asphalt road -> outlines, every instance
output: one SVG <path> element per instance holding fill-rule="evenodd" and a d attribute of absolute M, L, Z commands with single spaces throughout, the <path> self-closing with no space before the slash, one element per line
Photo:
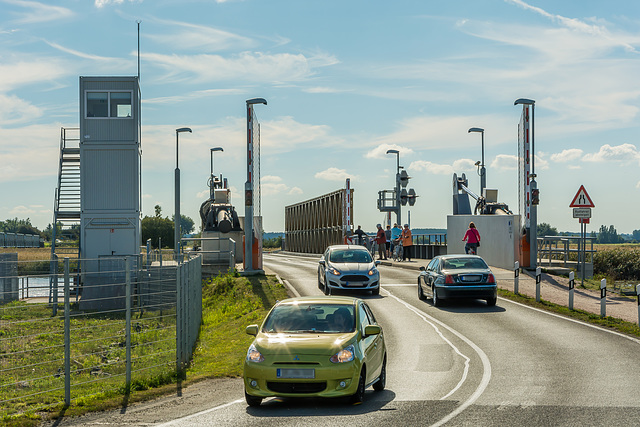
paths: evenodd
<path fill-rule="evenodd" d="M 380 393 L 368 390 L 363 404 L 353 406 L 342 401 L 266 399 L 260 408 L 250 408 L 244 403 L 241 379 L 230 379 L 198 385 L 180 397 L 169 397 L 122 411 L 90 416 L 74 421 L 64 421 L 61 425 L 112 425 L 225 426 L 388 425 L 448 425 L 452 426 L 505 425 L 603 426 L 636 425 L 640 422 L 640 341 L 632 338 L 500 299 L 495 307 L 488 307 L 484 301 L 455 302 L 438 308 L 417 299 L 417 272 L 399 268 L 380 266 L 383 288 L 379 297 L 364 295 L 384 329 L 388 348 L 387 390 Z M 275 272 L 301 295 L 320 295 L 317 285 L 317 259 L 290 255 L 265 255 L 265 266 Z"/>

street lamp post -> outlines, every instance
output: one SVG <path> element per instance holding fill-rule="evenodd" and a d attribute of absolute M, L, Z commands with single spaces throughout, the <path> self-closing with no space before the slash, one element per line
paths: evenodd
<path fill-rule="evenodd" d="M 520 98 L 515 101 L 513 105 L 527 105 L 531 106 L 531 148 L 530 152 L 531 168 L 530 192 L 537 190 L 537 186 L 535 170 L 535 140 L 534 136 L 535 128 L 535 100 Z M 530 268 L 535 268 L 537 264 L 537 205 L 531 204 L 530 209 Z"/>
<path fill-rule="evenodd" d="M 180 206 L 180 172 L 178 160 L 179 156 L 178 144 L 179 140 L 179 134 L 185 132 L 193 133 L 191 129 L 186 127 L 176 129 L 176 166 L 174 174 L 175 201 L 174 216 L 174 255 L 176 262 L 180 262 L 179 256 L 180 254 L 181 234 L 180 219 L 181 221 Z"/>
<path fill-rule="evenodd" d="M 480 195 L 484 198 L 484 190 L 486 187 L 486 174 L 484 154 L 484 128 L 473 127 L 468 130 L 468 133 L 474 132 L 481 133 L 481 152 L 482 154 L 480 168 Z"/>
<path fill-rule="evenodd" d="M 397 224 L 402 227 L 401 218 L 400 187 L 399 172 L 400 174 L 399 155 L 399 150 L 391 149 L 386 151 L 386 154 L 396 154 L 397 158 L 396 187 L 395 185 L 396 207 L 396 216 L 397 214 L 396 220 Z"/>
<path fill-rule="evenodd" d="M 215 196 L 214 189 L 214 152 L 219 151 L 221 152 L 224 151 L 222 147 L 215 147 L 210 149 L 211 157 L 211 180 L 210 193 L 210 197 L 213 202 L 214 198 L 214 194 Z"/>

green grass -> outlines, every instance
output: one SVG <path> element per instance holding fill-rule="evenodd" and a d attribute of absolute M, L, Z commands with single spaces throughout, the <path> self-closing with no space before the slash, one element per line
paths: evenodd
<path fill-rule="evenodd" d="M 510 291 L 502 289 L 498 289 L 498 294 L 503 297 L 526 305 L 559 314 L 567 317 L 614 330 L 631 336 L 640 337 L 640 326 L 635 323 L 629 322 L 609 316 L 601 317 L 599 315 L 581 310 L 571 310 L 567 307 L 560 305 L 542 299 L 538 303 L 535 298 L 526 296 L 521 294 L 516 294 Z"/>
<path fill-rule="evenodd" d="M 132 334 L 132 370 L 143 369 L 132 373 L 131 389 L 126 390 L 124 384 L 124 315 L 87 315 L 72 318 L 71 328 L 85 343 L 73 344 L 71 356 L 72 404 L 67 408 L 63 408 L 64 390 L 53 390 L 64 386 L 64 375 L 53 376 L 63 366 L 63 311 L 60 307 L 57 317 L 44 305 L 27 305 L 22 302 L 14 302 L 0 307 L 0 365 L 1 369 L 14 368 L 10 371 L 0 372 L 0 385 L 27 379 L 23 385 L 0 387 L 0 400 L 23 396 L 42 390 L 51 390 L 41 395 L 20 398 L 3 404 L 0 413 L 0 425 L 34 426 L 43 420 L 126 406 L 132 402 L 152 399 L 161 395 L 175 393 L 178 381 L 181 387 L 206 378 L 236 376 L 242 375 L 242 362 L 252 337 L 243 333 L 247 324 L 260 322 L 277 300 L 287 298 L 286 290 L 274 277 L 257 276 L 249 278 L 227 275 L 203 282 L 203 319 L 192 362 L 181 379 L 175 371 L 175 312 L 149 312 L 132 316 L 132 326 L 136 332 Z M 19 368 L 39 362 L 46 362 L 35 367 Z M 102 381 L 87 382 L 97 378 Z M 41 350 L 22 353 L 26 350 Z M 160 364 L 150 369 L 145 367 Z"/>

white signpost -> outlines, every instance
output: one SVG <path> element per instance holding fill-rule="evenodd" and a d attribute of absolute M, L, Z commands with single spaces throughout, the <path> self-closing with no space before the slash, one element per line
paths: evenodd
<path fill-rule="evenodd" d="M 595 205 L 591 199 L 583 185 L 582 184 L 569 206 L 569 207 L 573 208 L 573 218 L 578 218 L 581 225 L 581 249 L 579 246 L 579 253 L 581 257 L 579 255 L 579 261 L 582 260 L 582 285 L 584 284 L 586 253 L 586 226 L 589 222 L 591 217 L 591 208 L 595 208 Z"/>

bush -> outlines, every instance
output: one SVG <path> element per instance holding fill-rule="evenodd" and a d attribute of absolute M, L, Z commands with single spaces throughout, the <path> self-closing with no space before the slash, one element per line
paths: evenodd
<path fill-rule="evenodd" d="M 604 275 L 610 277 L 615 280 L 636 280 L 640 279 L 640 248 L 614 248 L 598 251 L 594 256 L 594 273 Z"/>

